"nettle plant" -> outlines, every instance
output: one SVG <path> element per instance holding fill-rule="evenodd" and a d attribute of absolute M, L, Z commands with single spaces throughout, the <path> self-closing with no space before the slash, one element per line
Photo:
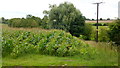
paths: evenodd
<path fill-rule="evenodd" d="M 12 32 L 8 30 L 3 30 L 2 46 L 3 50 L 3 56 L 9 55 L 10 54 L 12 56 L 17 57 L 22 55 L 23 54 L 41 54 L 46 55 L 61 56 L 61 57 L 68 56 L 72 56 L 80 54 L 85 55 L 83 54 L 87 54 L 89 53 L 87 49 L 89 48 L 89 45 L 84 43 L 84 42 L 68 33 L 64 32 L 66 31 L 58 30 L 53 30 L 49 32 L 45 33 L 43 31 L 43 33 L 41 32 L 35 33 L 31 31 L 30 32 L 26 31 L 14 30 Z"/>

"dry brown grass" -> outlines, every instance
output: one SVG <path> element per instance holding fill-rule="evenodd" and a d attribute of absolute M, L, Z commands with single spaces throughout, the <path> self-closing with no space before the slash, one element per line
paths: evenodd
<path fill-rule="evenodd" d="M 85 41 L 86 43 L 92 46 L 98 48 L 96 49 L 101 49 L 105 51 L 113 51 L 117 52 L 117 46 L 116 46 L 110 42 L 109 43 L 107 42 L 98 42 L 98 43 L 94 41 Z"/>
<path fill-rule="evenodd" d="M 115 20 L 107 20 L 105 21 L 99 21 L 99 23 L 111 23 Z M 87 23 L 96 23 L 96 21 L 84 21 Z"/>
<path fill-rule="evenodd" d="M 48 33 L 46 32 L 56 31 L 56 29 L 48 29 L 50 30 L 46 29 L 43 29 L 38 27 L 34 28 L 17 28 L 9 27 L 9 26 L 5 24 L 1 24 L 0 26 L 2 26 L 2 29 L 7 30 L 12 30 L 10 31 L 14 30 L 18 30 L 27 31 L 35 32 L 36 33 L 41 32 L 45 32 Z"/>

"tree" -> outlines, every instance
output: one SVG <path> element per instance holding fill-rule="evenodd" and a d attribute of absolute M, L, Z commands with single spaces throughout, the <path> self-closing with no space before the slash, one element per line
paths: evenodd
<path fill-rule="evenodd" d="M 1 19 L 1 23 L 6 24 L 7 24 L 7 18 L 6 20 L 3 16 Z"/>
<path fill-rule="evenodd" d="M 91 19 L 94 21 L 96 19 Z"/>
<path fill-rule="evenodd" d="M 27 15 L 26 16 L 26 20 L 28 18 L 32 18 L 32 16 L 33 15 L 29 14 Z"/>
<path fill-rule="evenodd" d="M 84 34 L 85 28 L 85 23 L 84 16 L 82 19 L 82 16 L 78 16 L 73 23 L 72 21 L 70 25 L 70 30 L 69 30 L 72 35 L 79 37 L 79 36 Z"/>
<path fill-rule="evenodd" d="M 2 22 L 3 24 L 5 20 L 5 18 L 4 17 L 1 18 Z"/>
<path fill-rule="evenodd" d="M 41 26 L 41 24 L 42 20 L 38 17 L 33 16 L 31 15 L 27 15 L 25 20 L 25 18 L 14 18 L 9 20 L 8 26 L 13 27 L 32 27 L 30 28 L 35 27 Z"/>
<path fill-rule="evenodd" d="M 100 27 L 102 28 L 99 28 L 99 33 L 98 37 L 99 35 L 98 40 L 101 42 L 105 42 L 110 41 L 108 33 L 109 30 L 104 27 Z"/>
<path fill-rule="evenodd" d="M 35 20 L 35 21 L 38 25 L 39 26 L 43 25 L 42 24 L 42 19 L 38 17 L 32 16 L 31 19 Z"/>
<path fill-rule="evenodd" d="M 83 31 L 84 33 L 83 32 L 84 40 L 90 40 L 91 39 L 91 35 L 93 31 L 93 29 L 92 25 L 91 25 L 88 23 L 86 23 Z"/>
<path fill-rule="evenodd" d="M 100 20 L 103 20 L 101 17 Z"/>
<path fill-rule="evenodd" d="M 110 20 L 110 18 L 107 18 L 107 20 Z"/>
<path fill-rule="evenodd" d="M 47 15 L 45 16 L 48 16 L 49 20 L 49 24 L 50 24 L 52 29 L 59 29 L 64 30 L 71 33 L 73 35 L 78 36 L 83 33 L 83 28 L 85 21 L 84 22 L 85 18 L 86 17 L 82 16 L 81 12 L 77 9 L 75 8 L 73 4 L 68 2 L 63 2 L 65 3 L 61 3 L 59 6 L 55 5 L 51 5 L 49 6 L 50 10 L 49 11 L 45 11 L 43 12 Z"/>
<path fill-rule="evenodd" d="M 8 23 L 9 21 L 8 26 L 13 27 L 20 27 L 21 25 L 21 19 L 19 18 L 13 18 L 8 21 Z"/>
<path fill-rule="evenodd" d="M 45 29 L 49 29 L 50 27 L 49 19 L 48 16 L 45 15 L 42 20 L 41 27 Z"/>
<path fill-rule="evenodd" d="M 37 22 L 35 22 L 37 21 L 31 18 L 27 18 L 29 19 L 26 19 L 26 22 L 25 27 L 32 27 L 30 28 L 35 27 L 39 26 Z"/>
<path fill-rule="evenodd" d="M 86 18 L 86 20 L 91 20 L 88 18 Z"/>
<path fill-rule="evenodd" d="M 120 20 L 116 20 L 115 23 L 109 26 L 110 30 L 109 35 L 111 40 L 114 42 L 118 45 L 120 45 Z"/>

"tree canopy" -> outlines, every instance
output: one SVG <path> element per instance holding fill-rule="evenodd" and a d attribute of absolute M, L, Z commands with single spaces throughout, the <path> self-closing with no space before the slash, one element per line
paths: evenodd
<path fill-rule="evenodd" d="M 36 17 L 31 15 L 27 15 L 26 18 L 13 18 L 8 21 L 8 23 L 9 21 L 8 26 L 13 27 L 36 27 L 40 26 L 42 21 L 41 20 L 39 17 Z"/>
<path fill-rule="evenodd" d="M 83 14 L 77 9 L 76 8 L 73 4 L 68 2 L 63 2 L 65 3 L 61 3 L 59 6 L 55 5 L 51 5 L 49 6 L 50 10 L 49 11 L 45 10 L 43 13 L 46 15 L 44 16 L 48 16 L 49 20 L 50 28 L 55 29 L 61 29 L 71 33 L 72 35 L 79 36 L 81 34 L 82 34 L 85 21 L 85 17 L 81 15 Z"/>

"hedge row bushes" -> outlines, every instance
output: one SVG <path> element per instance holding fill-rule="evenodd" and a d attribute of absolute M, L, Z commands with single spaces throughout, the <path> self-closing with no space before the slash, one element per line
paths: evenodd
<path fill-rule="evenodd" d="M 98 26 L 108 26 L 112 23 L 98 23 Z M 97 26 L 97 23 L 95 23 L 91 25 L 96 26 Z"/>
<path fill-rule="evenodd" d="M 115 20 L 117 21 L 113 21 L 115 22 L 109 26 L 110 30 L 109 35 L 111 40 L 117 44 L 118 45 L 120 45 L 120 20 Z"/>
<path fill-rule="evenodd" d="M 30 28 L 34 27 L 37 27 L 42 24 L 39 23 L 41 23 L 41 19 L 37 17 L 32 16 L 31 18 L 25 18 L 27 19 L 23 18 L 14 18 L 9 20 L 8 22 L 8 26 L 13 27 L 32 27 Z"/>

